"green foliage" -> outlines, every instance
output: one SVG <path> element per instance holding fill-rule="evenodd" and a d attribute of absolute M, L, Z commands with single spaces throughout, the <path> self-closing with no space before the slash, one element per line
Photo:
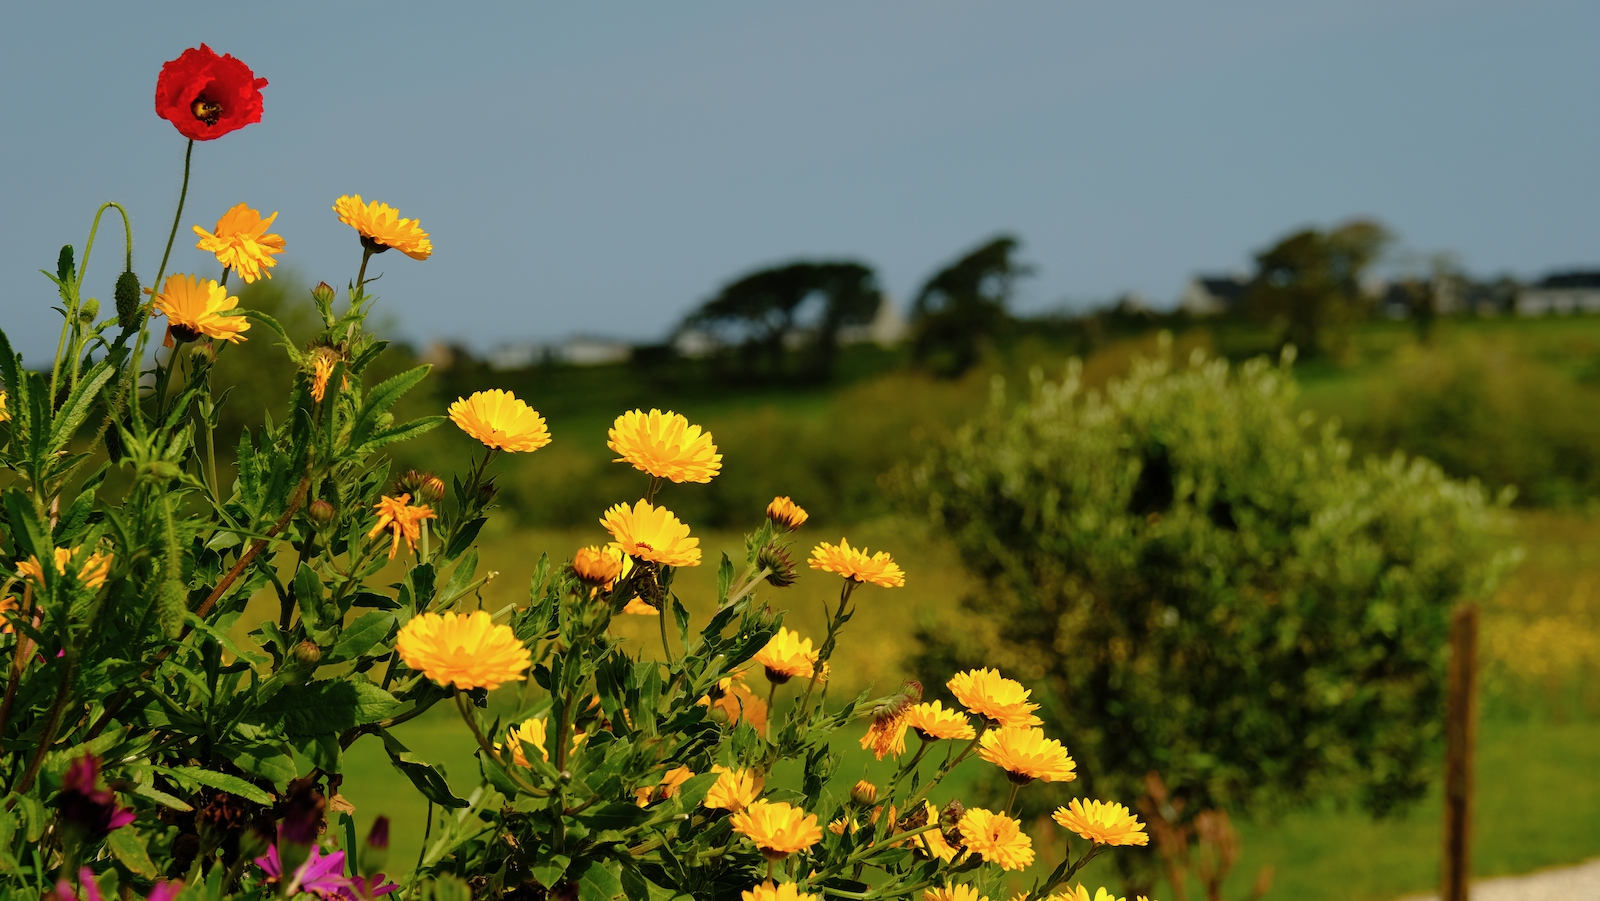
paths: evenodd
<path fill-rule="evenodd" d="M 920 290 L 913 304 L 912 329 L 912 354 L 915 362 L 947 377 L 961 375 L 978 362 L 985 347 L 1006 325 L 1010 317 L 1006 308 L 1016 280 L 1031 271 L 1013 258 L 1019 244 L 1016 237 L 1001 235 L 980 246 L 931 276 Z"/>
<path fill-rule="evenodd" d="M 932 685 L 953 668 L 990 663 L 1034 686 L 1048 729 L 1063 736 L 1080 769 L 1078 788 L 1092 797 L 1139 797 L 1147 773 L 1158 772 L 1190 814 L 1214 806 L 1242 811 L 1329 796 L 1354 797 L 1372 811 L 1384 813 L 1421 795 L 1440 726 L 1443 650 L 1452 604 L 1484 593 L 1503 566 L 1487 530 L 1496 509 L 1477 486 L 1452 481 L 1430 462 L 1398 456 L 1354 461 L 1331 425 L 1314 430 L 1310 416 L 1293 412 L 1295 387 L 1287 368 L 1256 359 L 1236 370 L 1196 353 L 1186 370 L 1147 360 L 1101 392 L 1081 392 L 1074 366 L 1060 384 L 1035 376 L 1031 399 L 1012 407 L 998 389 L 993 408 L 907 476 L 906 489 L 953 538 L 983 587 L 965 602 L 969 617 L 924 628 L 918 667 Z"/>
<path fill-rule="evenodd" d="M 1355 220 L 1328 231 L 1308 228 L 1288 236 L 1256 256 L 1257 272 L 1246 298 L 1246 308 L 1255 316 L 1273 323 L 1280 331 L 1281 342 L 1301 348 L 1308 355 L 1330 354 L 1337 356 L 1345 350 L 1349 328 L 1368 313 L 1362 285 L 1363 276 L 1393 237 L 1377 222 Z"/>
<path fill-rule="evenodd" d="M 1590 414 L 1600 397 L 1592 386 L 1577 383 L 1549 365 L 1520 355 L 1504 341 L 1465 341 L 1423 348 L 1409 348 L 1369 378 L 1364 404 L 1348 416 L 1353 439 L 1364 446 L 1400 447 L 1433 460 L 1452 476 L 1476 478 L 1491 486 L 1515 488 L 1520 503 L 1542 507 L 1577 507 L 1600 495 L 1600 420 Z"/>

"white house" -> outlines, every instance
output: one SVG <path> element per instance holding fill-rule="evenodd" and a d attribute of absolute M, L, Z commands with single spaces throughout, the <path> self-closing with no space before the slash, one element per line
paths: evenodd
<path fill-rule="evenodd" d="M 1524 287 L 1518 291 L 1515 302 L 1515 310 L 1518 315 L 1532 317 L 1553 314 L 1567 315 L 1575 312 L 1600 313 L 1600 271 L 1572 271 L 1552 274 L 1533 285 Z"/>
<path fill-rule="evenodd" d="M 1192 316 L 1209 316 L 1238 311 L 1248 289 L 1248 279 L 1235 275 L 1222 276 L 1197 276 L 1188 282 L 1180 299 L 1180 309 Z"/>

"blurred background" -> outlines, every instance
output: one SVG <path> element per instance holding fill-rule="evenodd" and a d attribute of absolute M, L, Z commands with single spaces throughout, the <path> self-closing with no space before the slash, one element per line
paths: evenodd
<path fill-rule="evenodd" d="M 1593 162 L 1600 147 L 1600 8 L 1581 2 L 1417 2 L 1281 3 L 646 5 L 452 8 L 403 3 L 250 7 L 156 3 L 91 10 L 37 5 L 6 10 L 0 36 L 0 99 L 4 329 L 30 365 L 44 365 L 59 329 L 46 269 L 104 199 L 122 200 L 134 215 L 136 272 L 153 278 L 175 202 L 184 142 L 150 108 L 159 64 L 202 40 L 269 79 L 262 123 L 196 148 L 193 180 L 170 270 L 216 274 L 187 236 L 240 201 L 270 213 L 288 248 L 272 280 L 242 290 L 242 304 L 273 313 L 297 339 L 311 333 L 310 285 L 353 279 L 360 245 L 328 207 L 345 192 L 393 204 L 433 234 L 433 258 L 377 257 L 379 310 L 397 340 L 384 366 L 435 365 L 404 413 L 424 414 L 481 387 L 510 388 L 549 418 L 553 444 L 500 465 L 502 517 L 484 539 L 490 602 L 521 599 L 540 552 L 559 560 L 602 537 L 598 513 L 639 491 L 636 474 L 611 463 L 604 430 L 622 409 L 673 408 L 714 432 L 726 466 L 710 486 L 672 488 L 665 499 L 715 549 L 734 551 L 774 493 L 791 495 L 813 514 L 802 537 L 889 549 L 910 575 L 906 590 L 870 594 L 835 667 L 846 688 L 893 685 L 962 657 L 950 635 L 1005 635 L 1005 617 L 1035 614 L 999 576 L 975 525 L 1004 518 L 1004 503 L 961 509 L 952 487 L 1009 475 L 962 450 L 985 433 L 1046 453 L 999 424 L 1065 378 L 1081 416 L 1147 359 L 1169 361 L 1152 398 L 1202 360 L 1268 360 L 1291 386 L 1260 412 L 1223 388 L 1206 404 L 1130 406 L 1104 445 L 1062 445 L 1030 475 L 1044 485 L 1102 453 L 1105 492 L 1066 496 L 1146 537 L 1193 506 L 1219 531 L 1294 544 L 1304 520 L 1333 503 L 1270 481 L 1248 422 L 1290 422 L 1304 447 L 1347 441 L 1314 476 L 1332 486 L 1365 461 L 1432 460 L 1428 497 L 1366 529 L 1387 571 L 1439 576 L 1408 594 L 1379 576 L 1349 583 L 1350 655 L 1389 645 L 1409 603 L 1436 623 L 1460 600 L 1483 606 L 1477 873 L 1515 874 L 1600 856 L 1600 185 Z M 1386 899 L 1436 886 L 1440 840 L 1437 724 L 1423 719 L 1381 805 L 1348 777 L 1225 798 L 1236 826 L 1224 896 L 1245 897 L 1270 866 L 1273 897 Z M 233 391 L 224 426 L 232 435 L 273 413 L 295 371 L 263 335 L 219 358 Z M 346 790 L 360 814 L 424 815 L 377 749 L 355 745 Z M 1066 531 L 1037 553 L 1083 563 L 1071 590 L 1115 599 L 1177 593 L 1180 583 L 1110 581 L 1100 553 Z M 461 470 L 473 444 L 447 428 L 397 449 L 395 469 Z M 476 769 L 451 727 L 418 720 L 409 740 L 469 784 Z M 1065 710 L 1075 702 L 1050 662 L 1078 650 L 1064 639 L 1053 648 L 1010 649 Z M 774 601 L 809 628 L 834 584 L 805 578 Z M 1248 485 L 1261 511 L 1279 494 L 1301 498 L 1275 520 L 1214 485 Z M 1241 574 L 1231 598 L 1301 589 Z M 1222 436 L 1203 460 L 1186 459 L 1174 435 Z M 1437 642 L 1405 652 L 1422 669 L 1444 666 Z M 1204 554 L 1150 565 L 1209 574 Z M 1352 696 L 1393 676 L 1347 673 Z M 395 857 L 405 860 L 421 839 L 400 826 Z M 708 565 L 685 575 L 687 597 L 713 577 Z M 109 296 L 118 253 L 104 251 L 101 279 Z M 1423 564 L 1421 547 L 1461 549 Z"/>

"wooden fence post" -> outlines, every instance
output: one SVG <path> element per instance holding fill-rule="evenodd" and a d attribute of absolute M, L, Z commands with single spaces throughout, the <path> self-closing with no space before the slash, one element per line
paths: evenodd
<path fill-rule="evenodd" d="M 1476 644 L 1478 625 L 1478 607 L 1474 604 L 1463 604 L 1454 611 L 1451 632 L 1451 653 L 1447 672 L 1446 751 L 1444 798 L 1444 857 L 1442 870 L 1441 901 L 1468 901 L 1470 872 L 1471 828 L 1473 781 L 1473 753 L 1476 735 L 1475 708 Z"/>

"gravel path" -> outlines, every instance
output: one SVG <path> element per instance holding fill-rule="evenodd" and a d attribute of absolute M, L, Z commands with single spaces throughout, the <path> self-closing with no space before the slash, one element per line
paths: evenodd
<path fill-rule="evenodd" d="M 1470 894 L 1471 901 L 1600 901 L 1600 857 L 1579 865 L 1546 870 L 1520 876 L 1494 878 L 1474 883 Z M 1438 901 L 1437 895 L 1408 896 L 1400 901 Z"/>

